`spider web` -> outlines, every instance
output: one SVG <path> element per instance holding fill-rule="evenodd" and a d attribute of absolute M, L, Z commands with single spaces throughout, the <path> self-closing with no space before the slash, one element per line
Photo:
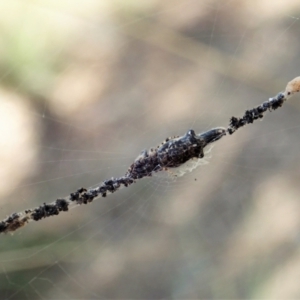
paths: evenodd
<path fill-rule="evenodd" d="M 289 80 L 299 75 L 299 4 L 295 1 L 200 1 L 192 0 L 170 1 L 13 1 L 0 4 L 1 132 L 1 217 L 63 197 L 80 187 L 91 187 L 106 179 L 122 176 L 141 151 L 156 146 L 169 136 L 181 135 L 193 128 L 197 133 L 219 126 L 227 126 L 230 117 L 239 115 L 281 91 Z M 263 120 L 217 142 L 211 152 L 210 162 L 175 180 L 166 172 L 142 180 L 107 197 L 51 218 L 32 223 L 13 234 L 1 236 L 0 265 L 1 299 L 111 299 L 212 298 L 300 298 L 300 291 L 298 282 L 300 265 L 299 246 L 299 143 L 300 139 L 299 104 L 296 96 L 281 109 L 267 116 Z"/>

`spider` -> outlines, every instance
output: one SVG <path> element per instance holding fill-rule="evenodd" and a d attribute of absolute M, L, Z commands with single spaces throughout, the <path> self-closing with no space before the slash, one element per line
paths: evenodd
<path fill-rule="evenodd" d="M 150 151 L 144 150 L 141 153 L 135 160 L 128 170 L 125 176 L 137 179 L 147 176 L 152 176 L 153 173 L 171 168 L 177 168 L 193 158 L 204 158 L 204 148 L 211 143 L 218 140 L 226 134 L 226 129 L 222 127 L 218 127 L 202 133 L 196 134 L 194 130 L 190 129 L 185 135 L 178 137 L 168 138 L 160 145 L 155 149 L 151 149 Z"/>

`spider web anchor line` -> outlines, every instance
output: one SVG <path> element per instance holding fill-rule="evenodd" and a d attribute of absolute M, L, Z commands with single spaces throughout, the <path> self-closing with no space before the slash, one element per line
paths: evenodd
<path fill-rule="evenodd" d="M 124 176 L 103 181 L 100 185 L 94 188 L 80 188 L 73 192 L 66 198 L 60 198 L 49 204 L 45 203 L 35 208 L 12 214 L 0 222 L 0 233 L 5 233 L 12 232 L 24 226 L 31 221 L 38 221 L 44 218 L 57 215 L 77 206 L 90 203 L 101 196 L 106 197 L 108 193 L 113 193 L 124 187 L 128 187 L 139 179 L 152 176 L 154 173 L 182 166 L 193 159 L 202 159 L 204 156 L 204 148 L 214 142 L 222 138 L 227 132 L 231 135 L 241 127 L 253 123 L 256 119 L 261 119 L 268 110 L 272 111 L 277 109 L 295 93 L 300 91 L 300 77 L 297 77 L 288 83 L 284 92 L 280 92 L 274 97 L 264 102 L 260 105 L 250 110 L 246 110 L 242 118 L 231 117 L 228 128 L 218 127 L 199 134 L 197 134 L 192 129 L 182 136 L 168 138 L 160 145 L 153 149 L 143 151 L 133 162 Z"/>

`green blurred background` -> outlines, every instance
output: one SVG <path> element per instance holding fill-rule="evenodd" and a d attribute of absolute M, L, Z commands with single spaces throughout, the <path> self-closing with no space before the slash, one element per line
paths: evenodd
<path fill-rule="evenodd" d="M 169 136 L 184 134 L 190 127 L 199 132 L 218 126 L 227 126 L 230 116 L 241 116 L 245 109 L 254 107 L 284 89 L 287 82 L 300 74 L 300 3 L 295 0 L 218 1 L 210 0 L 93 0 L 83 1 L 12 0 L 0 2 L 0 196 L 1 219 L 15 212 L 63 197 L 82 186 L 89 187 L 111 177 L 122 176 L 141 150 L 155 146 Z M 0 251 L 0 299 L 191 299 L 300 299 L 300 190 L 299 181 L 300 153 L 299 96 L 296 95 L 278 111 L 267 114 L 265 119 L 220 140 L 213 148 L 210 163 L 175 181 L 170 177 L 160 175 L 143 180 L 106 198 L 49 219 L 32 223 L 15 233 L 1 236 Z"/>

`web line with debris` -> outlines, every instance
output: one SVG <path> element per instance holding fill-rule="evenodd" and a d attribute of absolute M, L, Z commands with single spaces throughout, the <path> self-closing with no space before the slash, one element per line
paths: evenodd
<path fill-rule="evenodd" d="M 182 136 L 168 138 L 160 145 L 157 148 L 143 151 L 133 162 L 124 176 L 103 181 L 97 187 L 87 189 L 82 187 L 71 193 L 65 198 L 60 198 L 49 204 L 45 203 L 33 209 L 27 209 L 22 212 L 12 214 L 0 222 L 0 233 L 5 233 L 12 232 L 24 226 L 32 221 L 37 221 L 52 216 L 58 215 L 82 204 L 87 204 L 100 197 L 106 197 L 108 193 L 113 193 L 124 187 L 128 187 L 140 179 L 151 176 L 155 173 L 178 167 L 195 158 L 200 159 L 204 158 L 204 148 L 214 142 L 220 139 L 228 133 L 230 136 L 240 128 L 246 125 L 251 124 L 258 119 L 262 119 L 267 111 L 273 111 L 281 107 L 292 95 L 300 90 L 300 77 L 297 77 L 288 83 L 285 91 L 278 93 L 276 96 L 249 110 L 246 110 L 243 116 L 239 118 L 235 117 L 231 117 L 227 129 L 220 127 L 214 128 L 200 134 L 196 134 L 192 129 Z"/>

